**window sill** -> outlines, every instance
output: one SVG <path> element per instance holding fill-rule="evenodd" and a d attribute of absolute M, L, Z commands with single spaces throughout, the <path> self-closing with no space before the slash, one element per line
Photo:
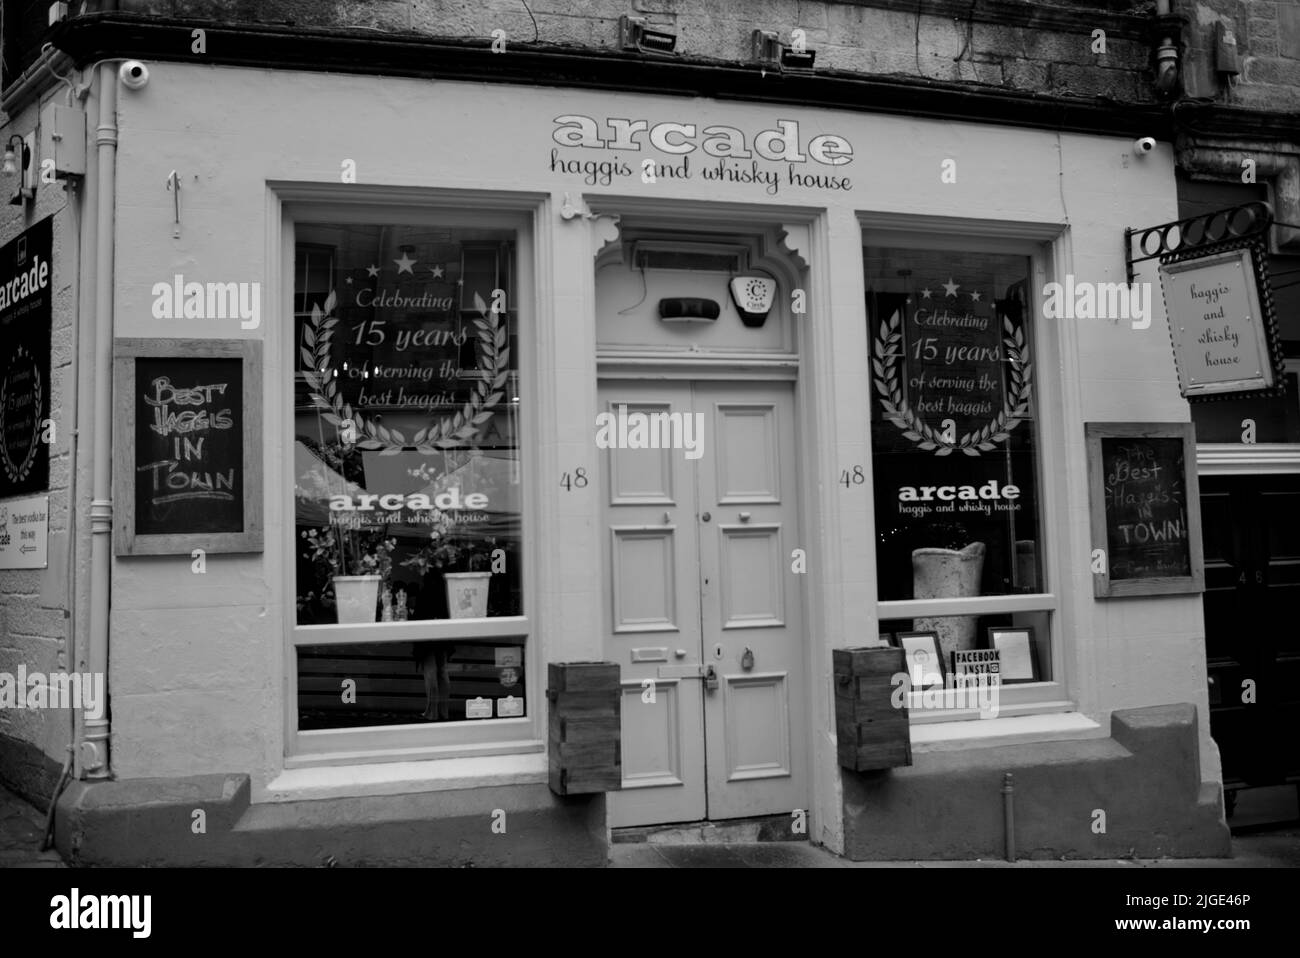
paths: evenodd
<path fill-rule="evenodd" d="M 1104 737 L 1109 733 L 1102 726 L 1078 712 L 1050 712 L 1037 714 L 1010 716 L 1003 715 L 995 719 L 927 723 L 911 725 L 911 740 L 914 753 L 951 751 L 976 747 L 989 747 L 1085 738 Z"/>
<path fill-rule="evenodd" d="M 545 783 L 548 779 L 547 755 L 541 751 L 525 754 L 479 756 L 437 760 L 325 766 L 286 769 L 268 784 L 262 802 L 280 802 L 347 797 L 362 797 L 509 785 Z"/>

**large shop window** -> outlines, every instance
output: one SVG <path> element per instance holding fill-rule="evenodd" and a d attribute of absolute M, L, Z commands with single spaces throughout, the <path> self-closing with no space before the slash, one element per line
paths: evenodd
<path fill-rule="evenodd" d="M 1044 438 L 1038 399 L 1039 364 L 1030 293 L 1031 259 L 1025 255 L 869 246 L 865 251 L 871 380 L 872 478 L 875 498 L 876 562 L 882 631 L 908 651 L 909 670 L 919 670 L 912 687 L 956 687 L 953 652 L 999 648 L 1006 682 L 1049 682 L 1053 677 L 1051 630 L 1055 599 L 1050 593 L 1045 558 L 1043 474 Z M 929 600 L 949 600 L 939 616 L 920 609 Z"/>
<path fill-rule="evenodd" d="M 518 230 L 436 222 L 437 226 L 297 223 L 294 277 L 295 353 L 292 466 L 295 532 L 297 731 L 521 719 L 537 706 L 529 689 L 524 591 L 522 468 L 517 344 Z"/>

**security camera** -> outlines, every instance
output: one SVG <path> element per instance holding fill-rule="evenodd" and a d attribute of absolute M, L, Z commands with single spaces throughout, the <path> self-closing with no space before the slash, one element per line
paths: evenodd
<path fill-rule="evenodd" d="M 1157 141 L 1152 137 L 1144 137 L 1137 139 L 1134 143 L 1134 152 L 1140 155 L 1150 153 L 1155 149 Z"/>
<path fill-rule="evenodd" d="M 130 60 L 123 63 L 119 70 L 119 77 L 123 85 L 129 89 L 136 90 L 142 89 L 147 85 L 149 78 L 149 70 L 145 64 L 136 60 Z"/>

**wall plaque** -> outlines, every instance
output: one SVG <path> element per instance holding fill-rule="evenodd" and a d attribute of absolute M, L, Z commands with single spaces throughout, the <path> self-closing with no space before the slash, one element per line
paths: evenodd
<path fill-rule="evenodd" d="M 49 496 L 41 496 L 0 502 L 0 569 L 42 569 L 48 567 Z"/>

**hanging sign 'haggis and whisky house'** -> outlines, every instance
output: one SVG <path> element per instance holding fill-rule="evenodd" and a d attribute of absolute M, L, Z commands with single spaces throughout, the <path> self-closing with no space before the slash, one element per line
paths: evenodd
<path fill-rule="evenodd" d="M 1158 270 L 1169 316 L 1181 391 L 1185 397 L 1265 391 L 1271 389 L 1280 381 L 1272 362 L 1268 318 L 1261 300 L 1259 284 L 1268 280 L 1259 275 L 1252 249 L 1238 249 L 1162 266 Z"/>
<path fill-rule="evenodd" d="M 1159 258 L 1159 274 L 1182 396 L 1193 402 L 1249 395 L 1272 396 L 1283 390 L 1283 356 L 1266 265 L 1269 257 L 1265 241 L 1274 220 L 1269 204 L 1257 201 L 1179 221 L 1125 231 L 1127 274 L 1132 284 L 1136 263 Z"/>

